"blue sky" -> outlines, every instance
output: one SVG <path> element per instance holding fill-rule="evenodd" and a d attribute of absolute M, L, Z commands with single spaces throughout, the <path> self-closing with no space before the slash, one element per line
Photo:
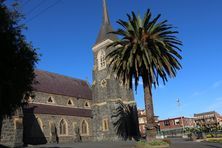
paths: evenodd
<path fill-rule="evenodd" d="M 138 14 L 143 15 L 146 10 L 150 8 L 154 16 L 160 13 L 162 14 L 161 19 L 166 19 L 179 30 L 178 38 L 183 41 L 182 52 L 183 59 L 182 62 L 183 69 L 180 71 L 175 79 L 170 79 L 168 83 L 164 86 L 162 85 L 158 88 L 153 90 L 153 94 L 155 113 L 162 119 L 173 117 L 181 115 L 191 117 L 195 113 L 214 110 L 222 113 L 222 44 L 222 12 L 221 8 L 222 4 L 222 0 L 169 0 L 165 1 L 161 0 L 107 0 L 110 19 L 114 29 L 119 28 L 115 21 L 118 19 L 126 19 L 126 13 L 134 11 Z M 42 54 L 41 59 L 37 65 L 37 68 L 86 80 L 87 79 L 92 83 L 92 73 L 93 61 L 92 46 L 94 45 L 102 20 L 102 0 L 42 0 L 27 0 L 21 1 L 21 9 L 26 16 L 25 23 L 29 29 L 24 32 L 28 41 L 32 41 L 33 46 L 39 48 L 38 52 Z M 143 108 L 144 106 L 142 85 L 139 85 L 138 91 L 135 97 L 139 108 Z M 181 105 L 180 110 L 177 106 L 176 101 L 180 97 Z M 46 8 L 55 3 L 57 4 L 46 10 Z"/>

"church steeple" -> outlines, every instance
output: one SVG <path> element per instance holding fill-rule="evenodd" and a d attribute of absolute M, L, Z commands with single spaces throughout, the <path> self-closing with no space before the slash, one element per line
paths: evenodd
<path fill-rule="evenodd" d="M 111 140 L 120 140 L 118 135 L 116 132 L 116 128 L 113 123 L 115 120 L 112 115 L 113 115 L 113 111 L 117 109 L 117 104 L 120 100 L 124 103 L 132 106 L 136 106 L 133 95 L 133 93 L 130 89 L 126 88 L 119 80 L 115 78 L 115 75 L 107 64 L 106 56 L 110 51 L 114 50 L 114 47 L 106 48 L 111 42 L 116 40 L 118 38 L 114 34 L 108 33 L 113 31 L 110 21 L 106 4 L 106 0 L 102 0 L 103 2 L 103 11 L 102 24 L 95 44 L 93 48 L 92 47 L 94 59 L 94 65 L 92 73 L 93 78 L 92 89 L 92 97 L 93 103 L 92 107 L 93 113 L 93 136 L 96 140 L 100 141 Z M 137 121 L 138 119 L 134 120 Z M 136 112 L 136 107 L 135 110 Z"/>
<path fill-rule="evenodd" d="M 106 0 L 103 0 L 103 24 L 110 24 L 110 22 L 107 8 Z"/>
<path fill-rule="evenodd" d="M 112 40 L 116 40 L 118 38 L 115 35 L 111 34 L 108 33 L 112 31 L 113 31 L 112 27 L 110 23 L 108 12 L 106 1 L 107 0 L 103 0 L 103 16 L 102 25 L 100 29 L 100 31 L 96 41 L 95 45 L 100 43 L 108 39 Z"/>

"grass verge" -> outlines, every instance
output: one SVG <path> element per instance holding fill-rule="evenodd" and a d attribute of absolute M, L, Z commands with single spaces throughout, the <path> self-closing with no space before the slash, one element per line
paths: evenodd
<path fill-rule="evenodd" d="M 218 143 L 222 143 L 222 138 L 207 138 L 206 140 L 207 142 Z"/>
<path fill-rule="evenodd" d="M 143 141 L 141 141 L 137 142 L 136 147 L 137 148 L 169 148 L 169 144 L 166 142 L 162 140 L 154 140 L 149 142 Z"/>

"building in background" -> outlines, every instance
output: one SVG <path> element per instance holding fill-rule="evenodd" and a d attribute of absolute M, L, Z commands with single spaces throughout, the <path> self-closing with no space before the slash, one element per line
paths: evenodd
<path fill-rule="evenodd" d="M 158 121 L 158 116 L 155 116 L 155 120 L 157 129 L 158 136 L 171 137 L 178 137 L 183 136 L 184 132 L 184 131 L 186 128 L 190 128 L 202 125 L 218 125 L 222 126 L 222 116 L 218 113 L 214 111 L 210 111 L 212 112 L 203 112 L 205 113 L 194 114 L 194 116 L 193 118 L 185 117 L 178 117 L 161 120 Z M 146 125 L 147 123 L 146 114 L 145 110 L 138 109 L 138 113 L 139 127 L 140 133 L 142 137 L 145 137 L 146 133 Z"/>
<path fill-rule="evenodd" d="M 139 127 L 140 133 L 142 137 L 145 137 L 146 135 L 146 128 L 147 122 L 146 113 L 144 109 L 138 109 L 138 113 Z M 158 124 L 158 116 L 154 116 L 156 125 L 159 125 Z M 159 131 L 159 128 L 157 128 L 157 131 Z M 159 126 L 155 126 L 157 127 Z"/>
<path fill-rule="evenodd" d="M 222 125 L 222 116 L 218 113 L 214 111 L 209 111 L 211 112 L 206 112 L 202 113 L 194 114 L 194 118 L 197 126 L 211 126 Z"/>
<path fill-rule="evenodd" d="M 140 133 L 143 138 L 146 134 L 146 127 L 147 121 L 146 114 L 145 110 L 142 110 L 138 109 L 138 113 L 139 127 Z"/>
<path fill-rule="evenodd" d="M 221 125 L 222 127 L 222 117 L 221 115 L 218 119 L 220 127 Z"/>
<path fill-rule="evenodd" d="M 188 127 L 195 127 L 195 122 L 193 118 L 183 117 L 177 117 L 175 118 L 171 118 L 163 120 L 158 121 L 158 124 L 160 129 L 160 133 L 167 137 L 173 137 L 182 136 L 184 132 L 184 129 Z"/>

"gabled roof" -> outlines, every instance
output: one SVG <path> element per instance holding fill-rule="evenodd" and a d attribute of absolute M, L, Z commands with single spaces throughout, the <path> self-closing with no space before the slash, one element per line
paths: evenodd
<path fill-rule="evenodd" d="M 95 45 L 100 43 L 108 39 L 112 40 L 113 41 L 117 39 L 116 35 L 108 33 L 113 31 L 112 27 L 110 23 L 108 12 L 106 2 L 106 0 L 103 0 L 103 14 L 102 27 L 101 25 L 100 31 L 97 38 Z"/>
<path fill-rule="evenodd" d="M 25 113 L 38 114 L 42 114 L 59 115 L 75 116 L 82 117 L 92 117 L 92 110 L 88 109 L 73 108 L 69 107 L 57 106 L 41 104 L 37 104 L 29 103 L 29 104 L 23 107 L 24 114 Z"/>
<path fill-rule="evenodd" d="M 91 89 L 87 82 L 82 80 L 77 79 L 61 75 L 45 71 L 39 70 L 35 70 L 36 78 L 34 79 L 38 82 L 37 83 L 33 85 L 34 91 L 36 91 L 54 94 L 67 96 L 91 100 L 92 98 L 92 94 Z"/>

